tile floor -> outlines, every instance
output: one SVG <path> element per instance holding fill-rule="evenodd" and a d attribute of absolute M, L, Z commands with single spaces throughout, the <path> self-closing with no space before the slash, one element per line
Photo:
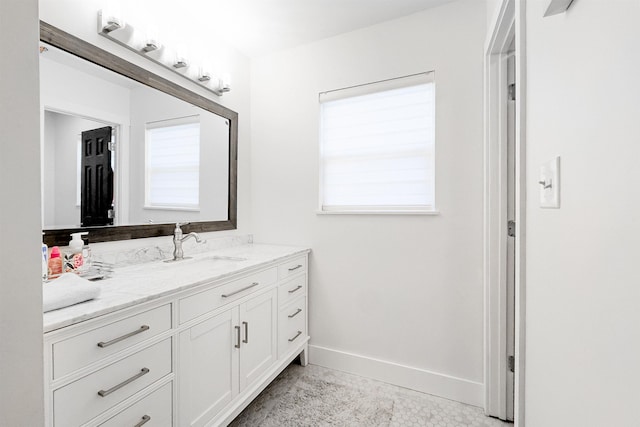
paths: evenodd
<path fill-rule="evenodd" d="M 235 427 L 340 426 L 350 427 L 371 426 L 397 427 L 402 426 L 455 427 L 500 427 L 513 425 L 484 415 L 482 409 L 445 399 L 376 381 L 313 365 L 303 367 L 294 363 L 284 370 L 229 426 Z"/>

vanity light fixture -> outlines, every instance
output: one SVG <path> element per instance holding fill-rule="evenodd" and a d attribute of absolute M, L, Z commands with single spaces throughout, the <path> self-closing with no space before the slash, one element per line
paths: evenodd
<path fill-rule="evenodd" d="M 197 77 L 200 82 L 208 82 L 212 83 L 211 81 L 213 77 L 211 72 L 210 71 L 212 68 L 211 64 L 201 60 L 201 62 L 198 73 Z"/>
<path fill-rule="evenodd" d="M 211 80 L 211 77 L 209 73 L 207 72 L 201 72 L 198 78 L 199 81 L 202 82 L 206 82 Z"/>
<path fill-rule="evenodd" d="M 156 41 L 152 39 L 146 41 L 144 46 L 143 46 L 142 50 L 147 53 L 158 50 L 160 48 L 160 44 Z"/>
<path fill-rule="evenodd" d="M 186 51 L 183 46 L 179 46 L 177 50 L 173 50 L 159 43 L 156 33 L 149 28 L 143 33 L 146 37 L 140 35 L 136 36 L 136 29 L 129 23 L 125 24 L 124 20 L 114 14 L 100 10 L 98 14 L 98 34 L 158 64 L 195 83 L 218 96 L 231 90 L 229 79 L 214 76 L 203 67 L 192 63 L 187 58 Z M 169 54 L 176 51 L 174 55 Z"/>
<path fill-rule="evenodd" d="M 173 64 L 173 67 L 177 69 L 188 67 L 188 63 L 185 58 L 176 58 L 176 59 Z"/>
<path fill-rule="evenodd" d="M 220 91 L 224 93 L 225 92 L 229 92 L 231 89 L 230 84 L 230 80 L 229 76 L 226 75 L 221 78 L 219 82 L 220 83 L 219 88 Z"/>
<path fill-rule="evenodd" d="M 109 33 L 116 30 L 123 28 L 124 28 L 125 25 L 123 21 L 115 17 L 111 17 L 106 20 L 106 22 L 101 30 L 105 32 L 105 33 Z"/>
<path fill-rule="evenodd" d="M 146 33 L 145 38 L 144 47 L 143 45 L 142 50 L 146 53 L 159 50 L 162 47 L 158 40 L 158 29 L 154 26 L 147 26 L 145 33 Z"/>

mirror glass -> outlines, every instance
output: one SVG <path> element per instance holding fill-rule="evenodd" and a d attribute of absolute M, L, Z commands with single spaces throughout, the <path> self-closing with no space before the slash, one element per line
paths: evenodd
<path fill-rule="evenodd" d="M 43 230 L 172 223 L 180 221 L 201 222 L 229 220 L 230 202 L 230 120 L 226 118 L 80 58 L 46 43 L 40 42 L 46 48 L 40 55 L 40 91 L 42 111 L 42 130 Z"/>

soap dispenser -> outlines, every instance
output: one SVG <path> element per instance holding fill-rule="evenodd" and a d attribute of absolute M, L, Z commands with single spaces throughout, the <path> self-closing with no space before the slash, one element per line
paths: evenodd
<path fill-rule="evenodd" d="M 72 240 L 69 243 L 69 248 L 70 254 L 67 266 L 69 270 L 78 270 L 84 265 L 84 261 L 83 252 L 84 242 L 81 236 L 89 234 L 87 232 L 79 232 L 75 233 L 71 233 Z"/>

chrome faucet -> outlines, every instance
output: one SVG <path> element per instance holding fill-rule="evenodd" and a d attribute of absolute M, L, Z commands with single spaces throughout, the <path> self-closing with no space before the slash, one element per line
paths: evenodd
<path fill-rule="evenodd" d="M 173 260 L 176 261 L 184 259 L 184 255 L 182 247 L 182 243 L 187 240 L 191 237 L 195 238 L 197 243 L 203 243 L 203 241 L 197 233 L 193 232 L 183 235 L 181 227 L 182 226 L 190 223 L 186 222 L 182 223 L 178 222 L 174 230 L 174 234 L 173 241 L 174 245 Z"/>

